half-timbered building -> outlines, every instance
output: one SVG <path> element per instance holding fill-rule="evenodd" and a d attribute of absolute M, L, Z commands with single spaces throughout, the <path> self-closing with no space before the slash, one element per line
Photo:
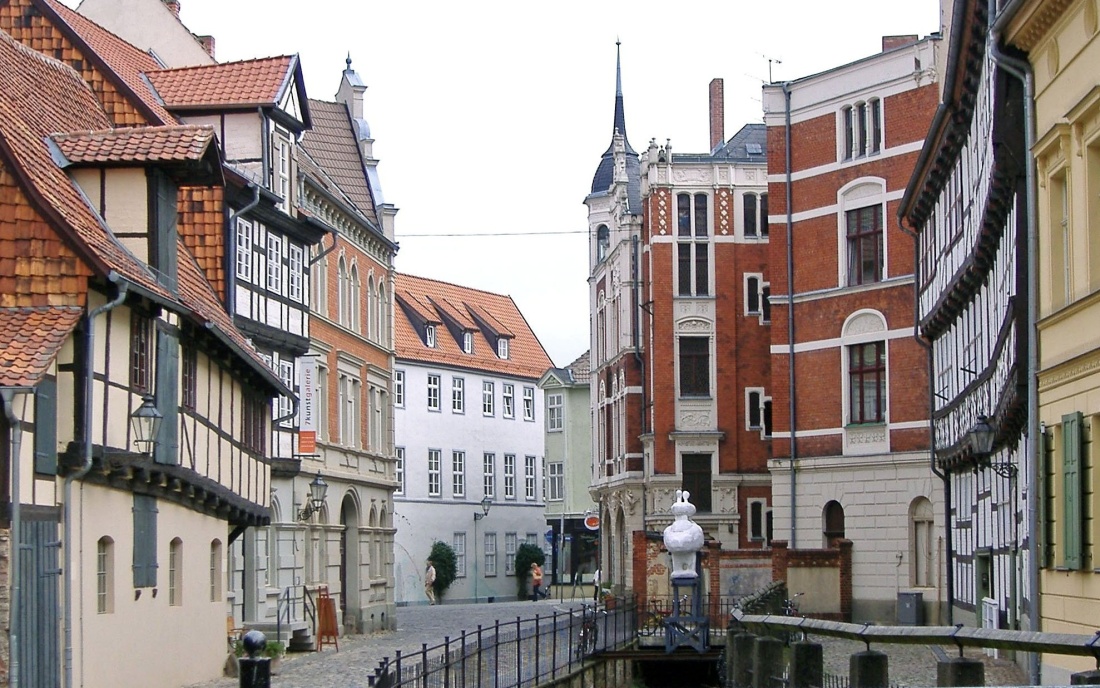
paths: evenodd
<path fill-rule="evenodd" d="M 212 127 L 164 125 L 154 119 L 141 128 L 115 128 L 127 101 L 106 98 L 104 83 L 92 85 L 79 72 L 0 33 L 0 380 L 5 412 L 0 425 L 5 527 L 13 536 L 5 561 L 5 623 L 10 629 L 10 653 L 2 658 L 10 681 L 26 685 L 174 685 L 220 674 L 225 658 L 226 569 L 228 548 L 249 528 L 267 524 L 271 482 L 267 455 L 272 397 L 292 394 L 233 323 L 179 228 L 177 187 L 221 188 L 222 158 Z M 65 59 L 76 54 L 68 37 L 47 20 L 23 36 L 55 41 Z M 151 637 L 172 638 L 176 649 L 152 661 L 133 650 Z M 24 5 L 23 30 L 44 19 L 37 5 Z M 9 3 L 0 17 L 11 20 Z"/>
<path fill-rule="evenodd" d="M 991 22 L 988 3 L 981 0 L 958 0 L 949 11 L 948 54 L 941 84 L 941 101 L 899 209 L 898 219 L 917 236 L 917 335 L 927 344 L 932 401 L 931 425 L 935 467 L 944 482 L 946 515 L 946 580 L 949 621 L 1004 628 L 1028 628 L 1030 555 L 1026 500 L 1031 464 L 1026 431 L 1029 363 L 1028 278 L 1025 247 L 1027 225 L 1022 83 L 994 61 L 995 48 L 987 39 Z M 981 441 L 992 431 L 991 447 Z"/>

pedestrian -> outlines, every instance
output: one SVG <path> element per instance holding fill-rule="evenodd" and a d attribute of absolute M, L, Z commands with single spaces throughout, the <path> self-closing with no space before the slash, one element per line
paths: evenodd
<path fill-rule="evenodd" d="M 542 584 L 543 576 L 542 569 L 537 562 L 532 562 L 530 570 L 530 574 L 532 581 L 532 590 L 531 601 L 537 601 L 539 598 L 541 593 L 540 589 Z"/>
<path fill-rule="evenodd" d="M 599 568 L 596 568 L 594 572 L 593 579 L 593 584 L 594 588 L 593 599 L 594 603 L 599 603 L 600 583 L 600 577 L 601 573 Z"/>
<path fill-rule="evenodd" d="M 436 598 L 434 589 L 434 585 L 436 578 L 436 572 L 432 560 L 428 558 L 425 572 L 424 585 L 425 593 L 431 606 L 436 604 Z"/>

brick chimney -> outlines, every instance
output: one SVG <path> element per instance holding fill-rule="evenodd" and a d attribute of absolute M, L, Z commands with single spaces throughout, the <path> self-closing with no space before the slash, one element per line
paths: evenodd
<path fill-rule="evenodd" d="M 161 0 L 164 4 L 173 14 L 178 20 L 180 11 L 180 2 L 177 0 Z"/>
<path fill-rule="evenodd" d="M 715 78 L 710 82 L 709 89 L 710 151 L 715 150 L 725 142 L 724 131 L 724 98 L 723 79 Z"/>
<path fill-rule="evenodd" d="M 211 35 L 205 35 L 201 36 L 195 36 L 196 39 L 205 51 L 211 58 L 215 58 L 215 38 Z"/>
<path fill-rule="evenodd" d="M 919 39 L 918 35 L 913 34 L 907 35 L 882 36 L 882 52 L 886 52 L 895 49 L 916 43 Z"/>

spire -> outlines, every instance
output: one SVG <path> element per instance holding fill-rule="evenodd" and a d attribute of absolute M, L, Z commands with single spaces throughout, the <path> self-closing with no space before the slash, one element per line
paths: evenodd
<path fill-rule="evenodd" d="M 616 173 L 616 149 L 619 145 L 619 155 L 625 155 L 625 170 L 619 169 L 620 176 L 624 171 L 628 190 L 629 207 L 640 208 L 640 178 L 638 154 L 632 148 L 626 135 L 625 111 L 623 101 L 621 71 L 621 40 L 616 39 L 616 59 L 615 96 L 612 139 L 607 149 L 602 156 L 592 182 L 591 193 L 606 193 L 616 181 L 622 179 Z M 622 137 L 622 143 L 617 145 L 617 137 Z"/>
<path fill-rule="evenodd" d="M 613 129 L 613 134 L 618 131 L 626 140 L 627 138 L 621 81 L 621 42 L 617 38 L 616 43 L 616 84 L 614 114 Z M 627 149 L 632 151 L 628 142 L 626 142 Z"/>

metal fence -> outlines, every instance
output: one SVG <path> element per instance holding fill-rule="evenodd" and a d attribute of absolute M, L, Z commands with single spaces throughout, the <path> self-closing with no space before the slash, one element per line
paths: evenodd
<path fill-rule="evenodd" d="M 557 610 L 551 615 L 497 623 L 488 627 L 479 626 L 473 632 L 464 630 L 457 637 L 446 637 L 442 643 L 430 647 L 425 643 L 419 651 L 407 654 L 397 652 L 394 657 L 383 659 L 368 680 L 373 688 L 533 688 L 569 675 L 581 667 L 592 656 L 634 643 L 636 610 L 633 602 L 621 600 L 614 607 L 593 609 L 590 605 L 574 610 Z"/>

